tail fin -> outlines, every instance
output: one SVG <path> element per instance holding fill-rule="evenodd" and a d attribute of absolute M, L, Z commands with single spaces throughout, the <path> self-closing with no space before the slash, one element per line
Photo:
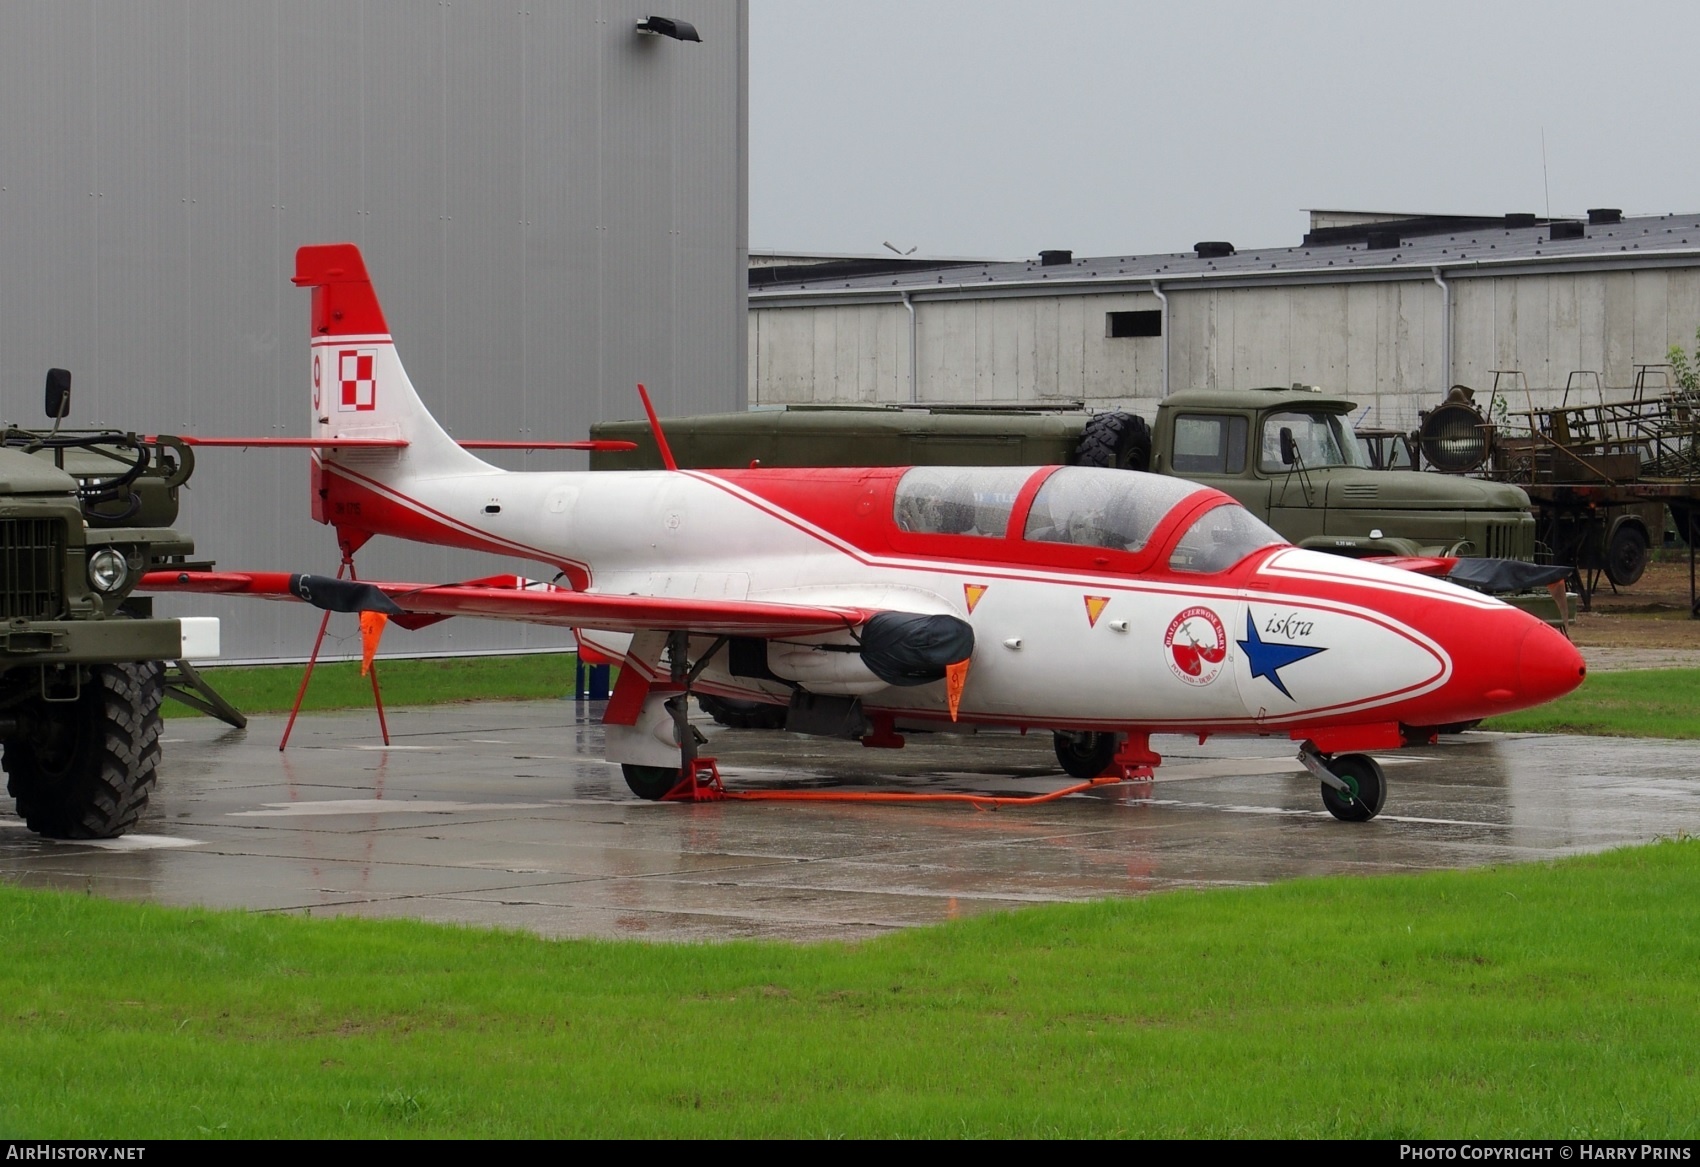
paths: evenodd
<path fill-rule="evenodd" d="M 417 394 L 401 362 L 358 247 L 349 243 L 304 246 L 297 251 L 295 285 L 312 288 L 311 325 L 313 428 L 315 437 L 398 437 L 409 442 L 403 461 L 415 463 L 412 472 L 465 472 L 486 465 L 461 449 L 432 417 Z"/>
<path fill-rule="evenodd" d="M 352 242 L 304 246 L 297 251 L 294 284 L 312 289 L 311 320 L 312 436 L 317 439 L 354 438 L 402 439 L 407 446 L 393 450 L 326 449 L 314 462 L 314 518 L 340 524 L 332 493 L 340 476 L 321 472 L 341 467 L 372 483 L 405 490 L 405 482 L 412 478 L 495 470 L 457 445 L 429 413 L 414 388 L 400 360 L 359 249 Z"/>

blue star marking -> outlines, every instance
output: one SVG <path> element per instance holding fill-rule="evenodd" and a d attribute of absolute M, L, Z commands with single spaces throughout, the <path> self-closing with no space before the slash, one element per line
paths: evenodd
<path fill-rule="evenodd" d="M 1294 699 L 1279 675 L 1280 669 L 1327 650 L 1325 648 L 1287 643 L 1279 641 L 1265 642 L 1260 637 L 1249 608 L 1246 614 L 1246 639 L 1237 640 L 1238 647 L 1245 653 L 1252 678 L 1265 677 L 1286 697 Z"/>

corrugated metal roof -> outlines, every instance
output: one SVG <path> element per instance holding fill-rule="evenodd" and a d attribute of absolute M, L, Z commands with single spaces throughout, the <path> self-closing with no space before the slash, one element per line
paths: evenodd
<path fill-rule="evenodd" d="M 1368 241 L 1243 250 L 1227 256 L 1201 259 L 1193 252 L 1076 259 L 1065 265 L 1043 266 L 1038 258 L 1023 262 L 974 264 L 933 271 L 795 282 L 751 291 L 752 306 L 779 306 L 779 302 L 827 299 L 883 299 L 948 292 L 957 296 L 1105 292 L 1131 285 L 1182 284 L 1300 283 L 1423 278 L 1437 268 L 1449 279 L 1502 273 L 1505 268 L 1551 269 L 1700 264 L 1700 213 L 1626 218 L 1615 224 L 1592 224 L 1576 220 L 1538 221 L 1534 226 L 1493 226 L 1400 237 L 1397 247 L 1371 247 Z M 1580 223 L 1581 237 L 1552 239 L 1554 222 Z M 1392 232 L 1397 224 L 1374 225 Z"/>

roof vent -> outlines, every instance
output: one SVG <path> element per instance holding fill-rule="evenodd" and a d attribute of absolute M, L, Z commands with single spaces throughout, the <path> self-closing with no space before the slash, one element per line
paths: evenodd
<path fill-rule="evenodd" d="M 1401 238 L 1398 231 L 1372 230 L 1367 233 L 1366 244 L 1368 249 L 1397 249 L 1401 243 Z"/>
<path fill-rule="evenodd" d="M 1223 241 L 1203 241 L 1195 243 L 1195 252 L 1198 258 L 1203 259 L 1228 257 L 1235 254 L 1235 248 L 1231 242 Z"/>
<path fill-rule="evenodd" d="M 1066 265 L 1072 263 L 1073 257 L 1072 250 L 1052 249 L 1039 252 L 1040 264 L 1044 267 Z"/>
<path fill-rule="evenodd" d="M 1507 213 L 1504 218 L 1506 228 L 1524 228 L 1537 226 L 1537 216 L 1532 213 Z"/>
<path fill-rule="evenodd" d="M 1589 225 L 1610 225 L 1622 223 L 1623 213 L 1621 209 L 1613 208 L 1592 208 L 1587 211 Z"/>
<path fill-rule="evenodd" d="M 1584 226 L 1582 222 L 1575 220 L 1560 220 L 1550 222 L 1550 239 L 1554 241 L 1583 238 L 1585 234 Z"/>

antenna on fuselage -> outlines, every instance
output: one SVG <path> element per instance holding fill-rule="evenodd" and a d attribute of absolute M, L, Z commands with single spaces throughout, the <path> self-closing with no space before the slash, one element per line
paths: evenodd
<path fill-rule="evenodd" d="M 672 471 L 678 468 L 667 442 L 658 418 L 646 389 L 642 383 L 637 383 L 637 389 L 649 421 L 665 469 Z"/>

